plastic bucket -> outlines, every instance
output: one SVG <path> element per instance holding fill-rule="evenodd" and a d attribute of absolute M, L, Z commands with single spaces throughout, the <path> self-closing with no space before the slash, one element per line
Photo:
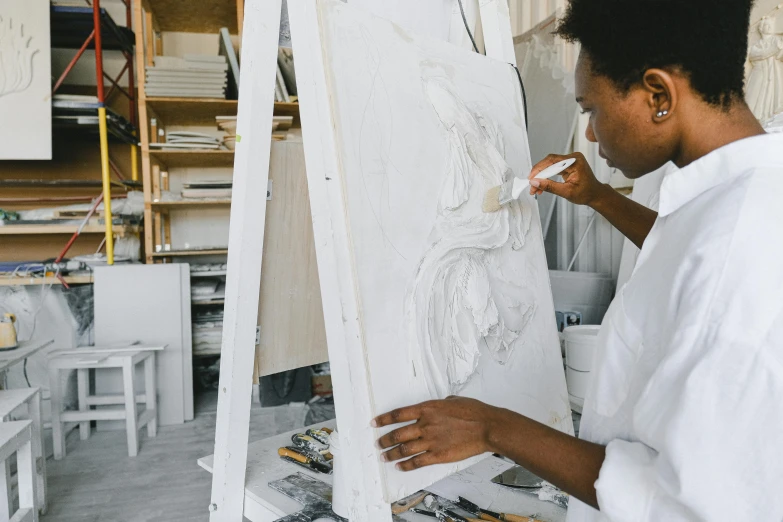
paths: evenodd
<path fill-rule="evenodd" d="M 582 372 L 588 372 L 592 371 L 594 357 L 597 345 L 597 337 L 601 326 L 594 325 L 571 326 L 564 330 L 566 358 L 566 365 L 570 368 Z"/>
<path fill-rule="evenodd" d="M 590 382 L 591 376 L 591 372 L 583 372 L 575 370 L 567 366 L 566 371 L 566 378 L 568 391 L 569 395 L 582 399 L 584 399 Z"/>

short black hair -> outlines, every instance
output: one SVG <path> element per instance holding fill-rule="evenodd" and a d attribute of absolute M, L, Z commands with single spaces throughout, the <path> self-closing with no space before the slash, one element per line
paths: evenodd
<path fill-rule="evenodd" d="M 753 0 L 570 0 L 566 13 L 557 26 L 556 34 L 568 41 L 578 41 L 589 56 L 593 72 L 609 78 L 623 90 L 627 91 L 642 80 L 644 72 L 651 68 L 676 69 L 689 76 L 692 87 L 710 104 L 727 108 L 736 100 L 744 98 L 744 66 L 747 54 L 749 23 Z"/>

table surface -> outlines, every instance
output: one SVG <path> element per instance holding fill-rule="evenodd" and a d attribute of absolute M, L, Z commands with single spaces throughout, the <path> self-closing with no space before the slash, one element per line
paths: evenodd
<path fill-rule="evenodd" d="M 0 351 L 0 371 L 5 371 L 10 367 L 20 362 L 53 343 L 55 339 L 43 339 L 39 340 L 33 340 L 20 342 L 18 347 L 12 350 Z"/>
<path fill-rule="evenodd" d="M 566 510 L 558 505 L 539 499 L 536 493 L 500 486 L 491 482 L 493 478 L 513 465 L 492 456 L 463 471 L 431 485 L 427 490 L 450 499 L 462 496 L 488 510 L 536 517 L 547 522 L 561 522 L 565 520 Z M 281 479 L 297 472 L 307 474 L 317 479 L 331 484 L 332 476 L 313 472 L 281 460 L 277 453 L 278 448 L 289 445 L 293 434 L 303 432 L 308 428 L 303 428 L 249 444 L 248 451 L 245 497 L 245 516 L 253 522 L 266 522 L 301 511 L 301 504 L 268 487 L 269 482 Z M 409 522 L 432 521 L 428 517 L 406 512 L 401 518 Z M 213 469 L 213 455 L 197 460 L 200 466 L 211 473 Z M 335 421 L 329 421 L 312 427 L 335 427 Z"/>

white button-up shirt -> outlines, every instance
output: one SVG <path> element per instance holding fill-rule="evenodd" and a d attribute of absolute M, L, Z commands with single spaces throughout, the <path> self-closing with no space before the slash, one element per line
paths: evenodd
<path fill-rule="evenodd" d="M 645 242 L 632 277 L 618 293 L 602 324 L 591 386 L 585 399 L 580 438 L 606 445 L 606 457 L 596 484 L 599 512 L 572 498 L 568 516 L 568 522 L 606 521 L 619 522 L 654 521 L 783 521 L 783 134 L 757 136 L 727 145 L 680 169 L 673 168 L 663 177 L 658 218 Z"/>

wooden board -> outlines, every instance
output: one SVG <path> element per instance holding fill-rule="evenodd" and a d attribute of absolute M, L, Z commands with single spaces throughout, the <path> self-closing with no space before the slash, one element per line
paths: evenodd
<path fill-rule="evenodd" d="M 154 98 L 150 97 L 146 99 L 148 108 L 156 114 L 163 125 L 214 125 L 216 116 L 232 116 L 237 114 L 238 101 L 234 100 L 191 98 L 172 98 L 160 97 Z"/>
<path fill-rule="evenodd" d="M 246 5 L 242 47 L 237 135 L 243 138 L 236 143 L 229 237 L 228 272 L 226 282 L 226 301 L 224 312 L 217 419 L 215 435 L 215 469 L 212 484 L 210 521 L 234 522 L 242 519 L 252 385 L 255 339 L 258 311 L 266 212 L 266 196 L 270 157 L 274 97 L 281 5 L 279 0 L 247 0 Z"/>
<path fill-rule="evenodd" d="M 267 202 L 266 229 L 264 237 L 264 261 L 261 280 L 258 324 L 261 328 L 261 342 L 257 348 L 256 373 L 262 376 L 328 361 L 319 282 L 318 277 L 302 141 L 273 142 L 271 153 L 270 178 L 272 185 L 271 200 Z"/>
<path fill-rule="evenodd" d="M 236 0 L 148 0 L 147 3 L 150 7 L 155 17 L 161 31 L 167 31 L 197 33 L 212 33 L 217 34 L 221 27 L 228 27 L 231 34 L 237 34 L 238 30 L 237 19 L 237 9 Z"/>
<path fill-rule="evenodd" d="M 196 256 L 219 255 L 228 255 L 228 249 L 210 249 L 208 250 L 176 250 L 151 253 L 152 257 L 185 257 Z"/>
<path fill-rule="evenodd" d="M 0 235 L 40 235 L 63 234 L 72 234 L 76 232 L 79 226 L 77 225 L 6 225 L 0 227 Z M 112 228 L 115 235 L 121 237 L 130 234 L 137 234 L 140 230 L 140 226 L 130 225 L 116 225 Z M 92 224 L 84 227 L 81 232 L 83 234 L 101 234 L 105 233 L 104 225 Z"/>
<path fill-rule="evenodd" d="M 95 267 L 95 282 L 95 345 L 113 345 L 138 341 L 146 345 L 166 345 L 165 349 L 156 356 L 159 422 L 161 426 L 179 424 L 193 418 L 192 344 L 189 266 L 185 264 L 155 265 L 121 265 L 110 267 Z M 122 390 L 119 371 L 103 370 L 96 374 L 96 393 L 116 393 Z M 137 382 L 142 383 L 142 369 L 138 369 Z"/>
<path fill-rule="evenodd" d="M 169 201 L 155 201 L 151 203 L 152 208 L 159 209 L 171 209 L 197 207 L 225 207 L 230 206 L 232 200 L 228 199 L 224 200 L 212 199 L 199 200 L 197 199 L 189 199 L 191 200 Z"/>
<path fill-rule="evenodd" d="M 489 216 L 480 210 L 486 191 L 515 175 L 523 177 L 531 168 L 520 85 L 515 71 L 509 63 L 511 35 L 492 44 L 497 60 L 406 32 L 390 23 L 335 0 L 318 1 L 321 41 L 299 49 L 295 31 L 293 39 L 299 85 L 316 85 L 316 96 L 300 92 L 310 195 L 325 313 L 334 306 L 333 292 L 339 296 L 341 316 L 325 318 L 333 382 L 350 381 L 351 393 L 335 388 L 338 427 L 351 441 L 351 488 L 365 493 L 357 520 L 374 520 L 371 509 L 398 499 L 475 463 L 477 459 L 404 473 L 381 463 L 373 443 L 384 432 L 369 428 L 370 418 L 395 408 L 458 393 L 510 409 L 568 433 L 572 428 L 536 201 L 528 195 Z M 317 131 L 334 134 L 334 145 L 312 139 L 309 117 L 313 113 Z M 309 2 L 290 2 L 293 31 L 298 7 L 306 11 Z M 313 103 L 328 96 L 331 117 Z M 331 145 L 337 157 L 324 162 L 324 150 Z M 508 18 L 507 9 L 496 8 L 493 16 Z M 352 418 L 343 416 L 347 407 L 353 408 Z M 497 31 L 509 22 L 494 21 Z M 314 66 L 321 55 L 326 63 Z"/>

